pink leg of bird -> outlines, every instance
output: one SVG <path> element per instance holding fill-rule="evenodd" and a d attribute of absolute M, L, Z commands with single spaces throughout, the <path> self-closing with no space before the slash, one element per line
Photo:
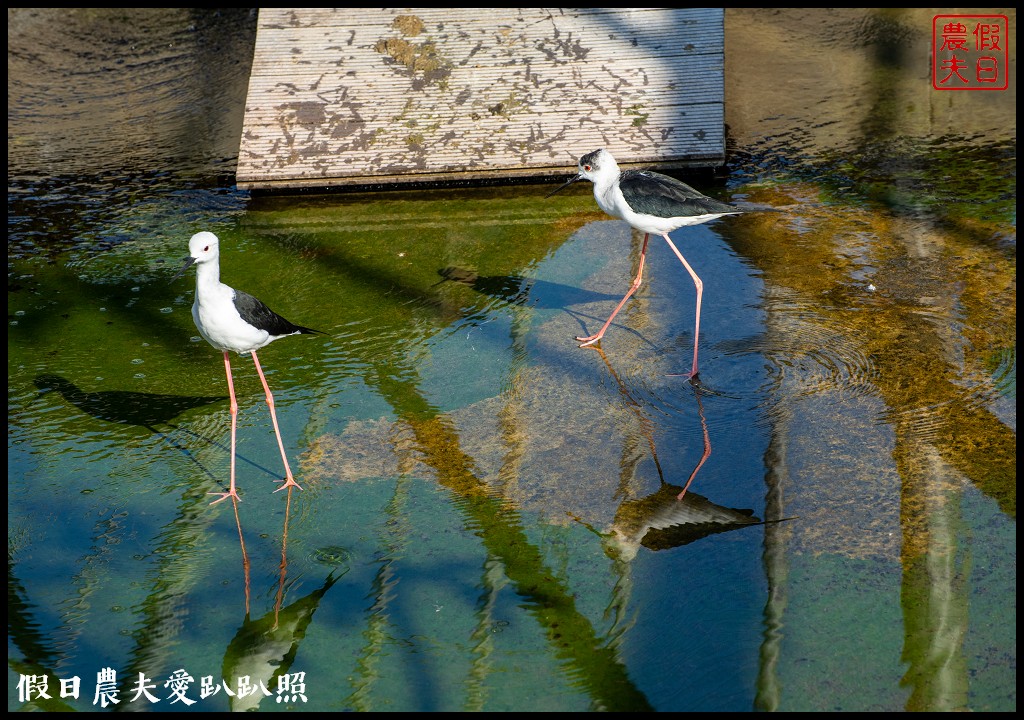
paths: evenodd
<path fill-rule="evenodd" d="M 629 290 L 614 310 L 598 333 L 587 337 L 576 337 L 575 339 L 581 342 L 580 347 L 585 347 L 601 340 L 605 332 L 612 322 L 614 318 L 629 298 L 634 294 L 641 284 L 647 246 L 649 235 L 645 233 L 645 237 L 640 255 L 638 272 Z"/>
<path fill-rule="evenodd" d="M 212 492 L 207 494 L 220 495 L 221 497 L 210 504 L 216 504 L 230 497 L 240 501 L 237 491 L 235 482 L 236 472 L 236 432 L 238 407 L 233 387 L 233 382 L 228 350 L 223 352 L 230 399 L 231 429 L 230 487 L 228 492 Z"/>
<path fill-rule="evenodd" d="M 689 477 L 686 484 L 682 490 L 677 496 L 677 500 L 682 500 L 691 484 L 699 471 L 708 458 L 711 452 L 711 446 L 708 428 L 701 401 L 699 389 L 695 389 L 695 393 L 698 406 L 698 410 L 703 432 L 704 450 L 701 458 Z"/>
<path fill-rule="evenodd" d="M 282 484 L 275 492 L 288 487 L 296 487 L 301 488 L 294 479 L 288 463 L 276 416 L 273 397 L 257 357 L 255 350 L 251 353 L 256 368 L 260 377 L 265 390 L 265 394 L 282 458 L 286 474 Z"/>
<path fill-rule="evenodd" d="M 687 374 L 679 374 L 682 376 L 692 379 L 698 376 L 698 351 L 700 318 L 703 284 L 701 280 L 685 259 L 669 237 L 668 234 L 663 234 L 664 238 L 691 276 L 694 282 L 696 289 L 696 314 L 694 334 L 694 349 L 692 371 Z"/>

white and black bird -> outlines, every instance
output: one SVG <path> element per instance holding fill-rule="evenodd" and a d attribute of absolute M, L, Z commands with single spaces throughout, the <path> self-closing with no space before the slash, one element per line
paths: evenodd
<path fill-rule="evenodd" d="M 696 287 L 696 310 L 693 363 L 691 372 L 683 375 L 692 379 L 698 375 L 698 352 L 700 319 L 703 283 L 670 238 L 668 233 L 681 227 L 704 223 L 722 216 L 743 213 L 741 209 L 706 196 L 677 179 L 649 170 L 621 170 L 610 152 L 603 148 L 581 156 L 578 163 L 579 173 L 547 195 L 549 197 L 575 182 L 584 179 L 591 181 L 596 202 L 603 211 L 628 223 L 634 228 L 645 233 L 637 274 L 629 290 L 597 333 L 586 337 L 577 337 L 581 347 L 593 344 L 601 340 L 615 316 L 641 284 L 649 235 L 653 233 L 662 236 L 690 274 Z"/>
<path fill-rule="evenodd" d="M 231 454 L 230 487 L 227 492 L 209 494 L 221 495 L 212 505 L 230 497 L 238 501 L 235 477 L 236 434 L 238 406 L 234 390 L 229 355 L 231 351 L 251 355 L 264 389 L 285 470 L 285 476 L 279 490 L 289 487 L 300 487 L 294 479 L 287 459 L 276 416 L 274 400 L 256 354 L 257 350 L 280 338 L 298 334 L 323 334 L 319 331 L 297 325 L 277 314 L 261 301 L 248 293 L 233 288 L 220 281 L 219 240 L 215 234 L 205 231 L 193 235 L 189 243 L 189 254 L 172 282 L 194 264 L 197 269 L 196 292 L 191 315 L 200 334 L 209 343 L 223 353 L 230 400 L 231 424 Z"/>

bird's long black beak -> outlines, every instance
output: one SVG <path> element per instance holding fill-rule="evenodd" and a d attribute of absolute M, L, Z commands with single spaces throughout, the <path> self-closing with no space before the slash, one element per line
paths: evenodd
<path fill-rule="evenodd" d="M 562 185 L 546 195 L 545 198 L 551 197 L 553 195 L 559 192 L 573 183 L 582 179 L 582 174 L 577 174 Z"/>
<path fill-rule="evenodd" d="M 192 265 L 196 262 L 196 258 L 189 256 L 184 259 L 184 263 L 180 270 L 176 274 L 169 282 L 169 284 L 175 281 L 179 277 Z"/>

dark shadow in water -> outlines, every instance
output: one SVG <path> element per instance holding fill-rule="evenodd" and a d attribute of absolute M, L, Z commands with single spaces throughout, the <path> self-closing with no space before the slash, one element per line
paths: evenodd
<path fill-rule="evenodd" d="M 171 420 L 189 410 L 227 400 L 227 396 L 191 396 L 167 395 L 126 391 L 109 391 L 87 392 L 62 377 L 51 373 L 35 377 L 34 383 L 43 392 L 56 391 L 68 402 L 94 418 L 109 422 L 143 427 L 159 435 L 157 426 L 170 425 Z"/>
<path fill-rule="evenodd" d="M 560 283 L 514 275 L 481 276 L 471 269 L 450 266 L 436 271 L 443 277 L 437 284 L 448 281 L 461 283 L 484 295 L 509 304 L 539 309 L 562 310 L 579 323 L 580 332 L 587 333 L 587 320 L 604 322 L 603 317 L 591 315 L 574 310 L 571 306 L 597 302 L 620 302 L 621 295 L 596 292 Z M 633 328 L 622 326 L 624 330 L 653 347 L 653 343 Z"/>
<path fill-rule="evenodd" d="M 93 418 L 122 425 L 142 427 L 157 435 L 200 467 L 204 473 L 213 478 L 212 474 L 189 450 L 157 428 L 163 426 L 185 433 L 214 446 L 227 450 L 223 445 L 192 431 L 174 424 L 170 421 L 187 411 L 204 406 L 227 401 L 228 396 L 185 396 L 110 390 L 91 392 L 85 391 L 63 377 L 53 374 L 46 374 L 35 377 L 34 382 L 42 393 L 56 391 L 67 402 Z M 277 479 L 278 475 L 266 468 L 239 455 L 239 459 Z"/>
<path fill-rule="evenodd" d="M 541 309 L 565 309 L 573 305 L 612 300 L 618 301 L 620 296 L 586 290 L 568 285 L 515 275 L 482 276 L 469 269 L 450 266 L 436 271 L 443 278 L 440 282 L 449 281 L 461 283 L 485 295 L 501 300 L 510 304 L 527 305 Z"/>

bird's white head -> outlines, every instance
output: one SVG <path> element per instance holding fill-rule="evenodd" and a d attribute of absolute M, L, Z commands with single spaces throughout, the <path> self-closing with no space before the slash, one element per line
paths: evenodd
<path fill-rule="evenodd" d="M 202 231 L 192 236 L 189 243 L 189 251 L 192 261 L 197 264 L 212 261 L 217 259 L 219 255 L 219 239 L 214 233 L 207 231 Z"/>
<path fill-rule="evenodd" d="M 617 164 L 610 152 L 602 148 L 586 154 L 581 157 L 578 162 L 578 174 L 571 178 L 561 186 L 549 193 L 547 197 L 551 196 L 572 184 L 583 179 L 589 180 L 597 186 L 614 182 L 618 177 L 620 172 Z"/>
<path fill-rule="evenodd" d="M 618 177 L 620 171 L 616 161 L 610 152 L 602 148 L 586 154 L 580 158 L 578 165 L 580 177 L 596 183 L 605 178 L 612 179 Z"/>
<path fill-rule="evenodd" d="M 172 282 L 182 275 L 190 266 L 218 260 L 219 256 L 219 241 L 217 236 L 211 232 L 203 231 L 192 236 L 189 243 L 189 255 L 183 261 L 183 265 L 170 282 Z"/>

